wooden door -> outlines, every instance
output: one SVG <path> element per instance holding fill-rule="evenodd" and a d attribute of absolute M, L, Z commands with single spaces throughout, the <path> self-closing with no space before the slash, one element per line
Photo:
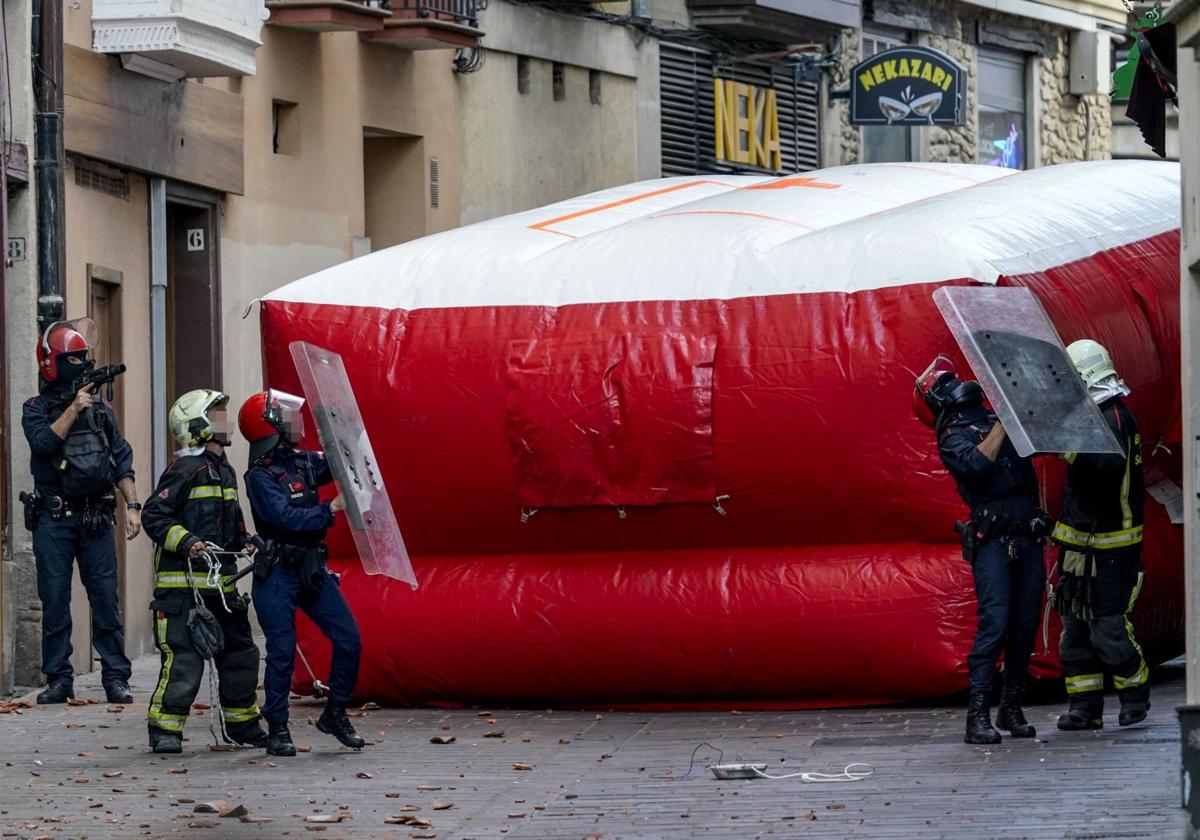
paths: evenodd
<path fill-rule="evenodd" d="M 89 292 L 88 314 L 97 324 L 98 337 L 93 352 L 97 367 L 123 361 L 121 305 L 122 273 L 96 265 L 88 264 Z M 124 538 L 126 509 L 119 493 L 116 508 L 116 546 L 119 593 L 126 594 L 126 542 Z M 111 404 L 120 427 L 125 429 L 124 386 L 123 377 L 118 377 L 114 385 L 113 398 Z M 82 648 L 88 652 L 91 668 L 98 667 L 98 662 L 90 652 L 90 616 L 85 626 L 89 643 Z M 80 636 L 84 628 L 76 626 L 72 638 Z M 80 653 L 77 644 L 76 657 Z M 86 595 L 82 602 L 86 606 Z"/>

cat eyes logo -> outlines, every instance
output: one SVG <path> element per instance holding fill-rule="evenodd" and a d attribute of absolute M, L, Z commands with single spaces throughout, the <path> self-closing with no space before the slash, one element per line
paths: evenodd
<path fill-rule="evenodd" d="M 960 124 L 963 120 L 963 68 L 942 52 L 927 47 L 905 46 L 878 53 L 855 66 L 852 71 L 851 102 L 851 123 L 863 125 L 943 125 Z"/>

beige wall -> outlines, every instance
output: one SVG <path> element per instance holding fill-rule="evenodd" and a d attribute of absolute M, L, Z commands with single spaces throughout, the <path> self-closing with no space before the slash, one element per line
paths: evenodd
<path fill-rule="evenodd" d="M 392 203 L 401 217 L 395 228 L 412 237 L 455 227 L 459 222 L 459 170 L 458 95 L 451 68 L 452 50 L 409 52 L 385 45 L 363 43 L 355 33 L 307 33 L 266 26 L 257 56 L 257 74 L 241 81 L 217 81 L 241 92 L 245 102 L 245 196 L 228 196 L 221 221 L 221 263 L 225 387 L 236 405 L 263 385 L 257 308 L 242 320 L 255 299 L 283 285 L 350 258 L 353 240 L 366 234 L 364 130 L 416 139 L 423 158 L 408 171 L 420 170 L 419 187 L 408 187 L 415 200 Z M 272 152 L 272 100 L 296 102 L 300 137 L 298 155 L 282 155 Z M 440 166 L 440 207 L 434 210 L 429 204 L 428 157 L 437 156 Z M 240 471 L 245 448 L 230 453 Z"/>
<path fill-rule="evenodd" d="M 602 188 L 638 180 L 635 140 L 638 109 L 635 79 L 601 72 L 601 105 L 592 105 L 589 98 L 589 69 L 568 65 L 564 67 L 565 97 L 559 102 L 552 97 L 552 62 L 530 58 L 530 93 L 517 92 L 517 55 L 489 51 L 483 70 L 460 80 L 463 142 L 463 223 L 468 223 L 535 207 Z"/>
<path fill-rule="evenodd" d="M 88 263 L 121 273 L 121 316 L 123 362 L 128 366 L 119 396 L 123 403 L 124 434 L 133 446 L 139 498 L 144 500 L 157 478 L 149 474 L 150 411 L 148 218 L 146 178 L 136 175 L 130 176 L 130 194 L 125 200 L 75 185 L 72 168 L 67 169 L 65 204 L 67 238 L 65 276 L 66 315 L 71 318 L 87 315 L 90 290 Z M 134 657 L 153 649 L 149 609 L 153 586 L 153 546 L 144 534 L 125 546 L 125 587 L 119 594 L 125 620 L 127 653 Z M 76 671 L 89 670 L 87 598 L 77 580 L 72 599 Z"/>

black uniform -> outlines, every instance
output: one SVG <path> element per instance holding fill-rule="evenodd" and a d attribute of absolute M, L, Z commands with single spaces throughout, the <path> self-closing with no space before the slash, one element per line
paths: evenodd
<path fill-rule="evenodd" d="M 1140 558 L 1143 535 L 1144 484 L 1140 433 L 1134 416 L 1118 396 L 1101 403 L 1100 410 L 1122 446 L 1125 455 L 1082 454 L 1065 456 L 1070 463 L 1061 516 L 1051 536 L 1059 544 L 1061 576 L 1056 601 L 1063 623 L 1060 652 L 1067 690 L 1072 702 L 1088 707 L 1093 713 L 1102 708 L 1105 671 L 1111 671 L 1114 685 L 1124 702 L 1145 703 L 1148 698 L 1148 667 L 1127 616 L 1140 592 L 1143 579 Z"/>
<path fill-rule="evenodd" d="M 238 496 L 236 475 L 225 456 L 206 449 L 200 454 L 181 457 L 168 467 L 143 511 L 143 527 L 157 545 L 154 599 L 155 639 L 161 655 L 160 675 L 149 705 L 148 722 L 152 745 L 161 733 L 181 734 L 204 674 L 204 658 L 197 650 L 188 627 L 188 616 L 195 604 L 193 585 L 220 625 L 225 643 L 213 660 L 219 676 L 221 713 L 229 736 L 240 741 L 260 732 L 260 713 L 256 698 L 259 652 L 253 640 L 246 605 L 228 580 L 237 570 L 234 558 L 222 557 L 218 575 L 210 575 L 207 559 L 188 560 L 188 553 L 198 540 L 227 551 L 240 551 L 248 541 Z"/>
<path fill-rule="evenodd" d="M 42 606 L 42 670 L 50 683 L 73 682 L 70 605 L 73 563 L 78 561 L 81 580 L 87 592 L 92 612 L 92 644 L 101 659 L 103 685 L 128 682 L 132 668 L 124 650 L 123 624 L 118 601 L 118 580 L 114 531 L 114 486 L 123 479 L 134 477 L 132 448 L 122 435 L 111 407 L 98 397 L 93 407 L 80 415 L 68 433 L 73 452 L 93 445 L 103 461 L 103 452 L 107 450 L 107 473 L 98 481 L 102 486 L 82 495 L 77 491 L 82 484 L 96 484 L 80 474 L 73 457 L 67 458 L 67 442 L 50 428 L 75 398 L 68 384 L 44 385 L 44 392 L 24 403 L 22 424 L 31 451 L 31 468 L 40 511 L 33 532 L 33 547 L 36 560 L 38 593 Z"/>
<path fill-rule="evenodd" d="M 334 521 L 329 502 L 320 503 L 316 489 L 333 481 L 325 456 L 284 445 L 258 461 L 244 476 L 257 533 L 267 541 L 276 560 L 263 577 L 256 573 L 252 591 L 256 612 L 265 635 L 267 651 L 264 684 L 264 716 L 271 725 L 285 724 L 288 718 L 288 696 L 296 654 L 295 611 L 300 607 L 330 641 L 333 648 L 329 680 L 331 702 L 340 706 L 350 703 L 357 679 L 361 650 L 359 630 L 335 578 L 326 567 L 325 534 Z"/>
<path fill-rule="evenodd" d="M 968 661 L 972 696 L 989 695 L 997 662 L 1002 650 L 1005 656 L 1006 691 L 1015 690 L 1019 698 L 1041 615 L 1045 571 L 1038 527 L 1041 515 L 1037 478 L 1031 460 L 1018 455 L 1010 440 L 1005 440 L 995 461 L 991 461 L 977 449 L 997 419 L 979 403 L 951 408 L 939 424 L 938 440 L 941 459 L 958 484 L 959 493 L 972 511 L 963 551 L 971 562 L 977 598 L 978 627 Z"/>

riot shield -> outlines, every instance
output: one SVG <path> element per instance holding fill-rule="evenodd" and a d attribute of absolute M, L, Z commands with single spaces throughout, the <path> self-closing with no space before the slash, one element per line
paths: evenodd
<path fill-rule="evenodd" d="M 338 487 L 346 503 L 346 515 L 364 570 L 368 574 L 382 574 L 408 583 L 415 589 L 418 585 L 376 458 L 374 454 L 340 355 L 303 341 L 296 341 L 289 346 L 325 454 Z"/>
<path fill-rule="evenodd" d="M 1070 360 L 1052 323 L 1037 298 L 1025 287 L 945 286 L 933 292 L 934 300 L 1020 456 L 1036 453 L 1098 453 L 1123 454 L 1121 447 L 1096 406 Z"/>

